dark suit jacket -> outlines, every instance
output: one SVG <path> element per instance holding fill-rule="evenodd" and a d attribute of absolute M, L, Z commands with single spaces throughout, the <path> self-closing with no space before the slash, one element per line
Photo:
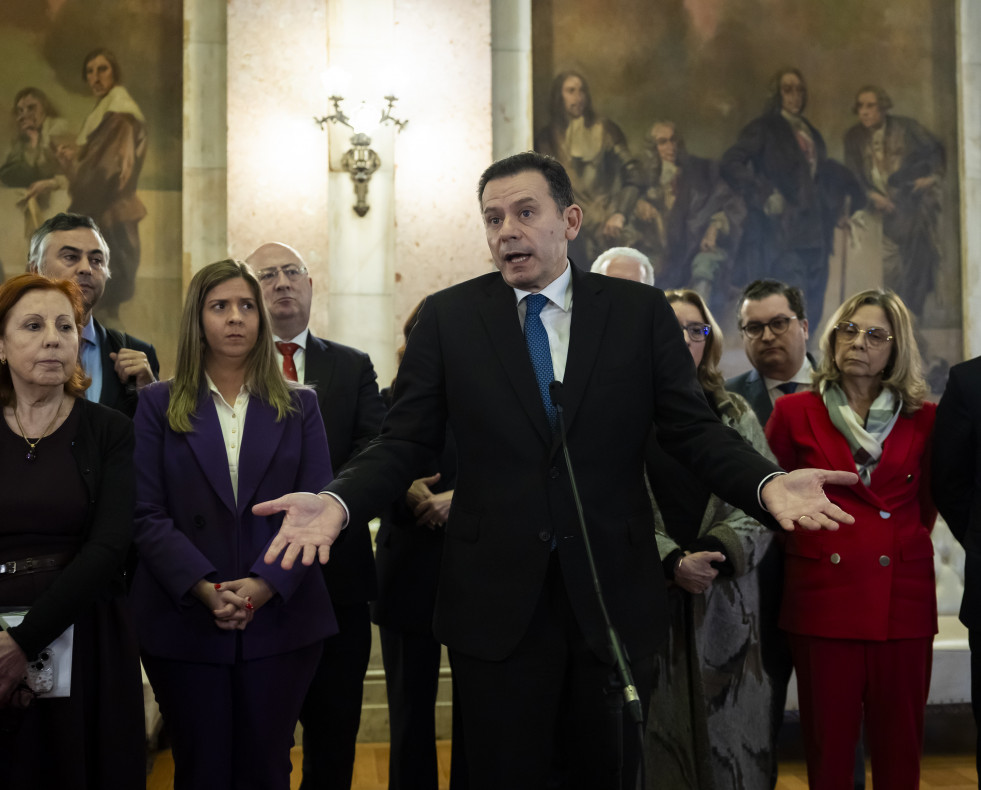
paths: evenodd
<path fill-rule="evenodd" d="M 765 426 L 772 412 L 773 406 L 763 378 L 755 368 L 725 381 L 725 390 L 741 395 L 750 404 L 761 424 Z"/>
<path fill-rule="evenodd" d="M 159 362 L 153 346 L 129 335 L 108 330 L 95 319 L 94 328 L 98 338 L 102 364 L 102 388 L 99 402 L 124 413 L 132 419 L 136 411 L 138 396 L 135 385 L 121 383 L 114 369 L 114 363 L 109 354 L 125 347 L 144 352 L 147 357 L 155 378 L 159 378 Z"/>
<path fill-rule="evenodd" d="M 853 525 L 842 524 L 837 531 L 799 529 L 785 534 L 785 576 L 780 625 L 787 632 L 828 638 L 877 640 L 927 637 L 937 633 L 937 609 L 931 531 L 937 514 L 930 493 L 930 444 L 936 406 L 927 402 L 911 416 L 900 416 L 886 440 L 880 462 L 872 472 L 870 485 L 827 486 L 827 497 L 856 519 Z M 780 397 L 767 427 L 767 438 L 778 461 L 788 470 L 806 467 L 855 472 L 855 462 L 845 437 L 834 427 L 821 397 L 811 391 Z"/>
<path fill-rule="evenodd" d="M 233 494 L 226 451 L 215 405 L 209 393 L 203 393 L 189 433 L 175 433 L 166 422 L 171 383 L 161 381 L 142 390 L 135 419 L 137 488 L 135 537 L 139 558 L 130 595 L 142 648 L 152 655 L 167 659 L 214 663 L 234 663 L 240 639 L 241 657 L 247 660 L 284 653 L 315 642 L 338 631 L 322 575 L 298 564 L 291 572 L 263 562 L 263 554 L 283 519 L 252 515 L 251 505 L 294 491 L 318 491 L 331 476 L 330 461 L 322 420 L 312 390 L 296 390 L 297 413 L 277 422 L 275 409 L 254 396 L 249 401 L 240 454 L 237 502 Z M 260 576 L 269 582 L 277 594 L 257 612 L 245 631 L 223 631 L 214 626 L 212 614 L 188 591 L 202 578 L 217 582 L 250 576 Z"/>
<path fill-rule="evenodd" d="M 356 349 L 315 337 L 310 334 L 305 351 L 305 383 L 315 387 L 330 449 L 332 470 L 335 477 L 347 462 L 377 436 L 385 413 L 385 407 L 378 390 L 375 371 L 368 355 Z M 356 521 L 352 520 L 332 548 L 330 562 L 321 566 L 332 602 L 337 605 L 370 601 L 376 597 L 377 585 L 368 519 L 377 513 L 370 513 Z M 381 512 L 385 503 L 376 509 Z"/>
<path fill-rule="evenodd" d="M 600 656 L 608 656 L 605 633 L 594 596 L 568 478 L 546 416 L 518 318 L 514 293 L 496 272 L 434 294 L 423 305 L 400 366 L 394 402 L 379 437 L 328 489 L 341 497 L 356 514 L 368 511 L 380 500 L 394 501 L 442 449 L 448 420 L 458 446 L 458 477 L 446 534 L 434 624 L 436 639 L 459 651 L 488 661 L 509 656 L 528 628 L 546 577 L 554 537 L 568 595 L 588 643 Z M 757 484 L 777 467 L 756 454 L 736 432 L 723 426 L 706 403 L 672 311 L 659 289 L 573 270 L 574 303 L 563 396 L 571 455 L 609 611 L 632 656 L 651 653 L 666 630 L 665 594 L 644 470 L 646 440 L 656 419 L 662 445 L 703 476 L 721 495 L 761 519 L 768 518 L 757 502 Z"/>
<path fill-rule="evenodd" d="M 753 409 L 761 425 L 765 427 L 773 409 L 773 405 L 766 387 L 765 381 L 757 369 L 751 367 L 749 371 L 731 378 L 725 382 L 725 389 L 740 395 L 745 398 Z M 813 366 L 817 366 L 814 357 L 808 352 L 806 356 Z M 800 388 L 806 387 L 801 383 Z"/>
<path fill-rule="evenodd" d="M 981 398 L 981 357 L 951 367 L 946 389 L 937 409 L 934 440 L 932 490 L 938 508 L 955 536 L 965 547 L 965 588 L 960 613 L 960 620 L 972 630 L 981 629 L 981 480 L 978 476 L 981 469 L 981 409 L 978 405 Z"/>

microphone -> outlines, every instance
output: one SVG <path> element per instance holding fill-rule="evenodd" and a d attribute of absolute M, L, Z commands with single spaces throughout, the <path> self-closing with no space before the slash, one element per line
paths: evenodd
<path fill-rule="evenodd" d="M 563 408 L 562 403 L 563 385 L 562 381 L 554 380 L 548 386 L 550 398 L 554 407 L 561 414 Z"/>
<path fill-rule="evenodd" d="M 583 509 L 568 447 L 562 402 L 563 396 L 563 383 L 554 379 L 549 385 L 549 394 L 553 405 L 557 411 L 559 432 L 566 467 L 577 512 L 578 521 L 595 592 L 607 632 L 608 641 L 622 686 L 622 692 L 626 709 L 631 721 L 638 725 L 643 724 L 643 712 L 641 703 L 626 654 L 618 633 L 609 616 L 594 559 Z"/>

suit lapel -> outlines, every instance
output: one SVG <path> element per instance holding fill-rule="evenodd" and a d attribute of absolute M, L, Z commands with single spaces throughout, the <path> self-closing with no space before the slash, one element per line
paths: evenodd
<path fill-rule="evenodd" d="M 517 316 L 514 290 L 508 286 L 500 276 L 489 280 L 484 299 L 477 307 L 489 336 L 490 342 L 513 389 L 520 404 L 526 412 L 544 441 L 549 444 L 552 439 L 552 432 L 544 408 L 532 365 Z"/>
<path fill-rule="evenodd" d="M 747 383 L 750 388 L 749 392 L 751 393 L 749 398 L 750 404 L 758 416 L 764 415 L 760 422 L 765 426 L 773 410 L 773 405 L 768 392 L 764 378 L 759 373 L 754 367 L 748 374 Z"/>
<path fill-rule="evenodd" d="M 809 421 L 812 432 L 827 460 L 825 467 L 827 469 L 857 472 L 856 464 L 846 438 L 834 427 L 827 410 L 819 397 L 808 406 L 812 417 Z M 881 510 L 884 505 L 878 496 L 860 480 L 850 489 L 858 496 L 868 501 Z M 878 468 L 873 473 L 873 478 Z"/>
<path fill-rule="evenodd" d="M 327 343 L 312 335 L 308 334 L 305 352 L 306 356 L 305 364 L 304 383 L 315 387 L 322 414 L 325 410 L 326 394 L 330 388 L 336 369 L 333 356 L 330 352 Z"/>
<path fill-rule="evenodd" d="M 115 372 L 113 360 L 109 356 L 111 352 L 116 350 L 113 346 L 113 341 L 106 329 L 96 320 L 92 322 L 97 336 L 102 364 L 102 384 L 100 400 L 104 405 L 115 407 L 119 397 L 119 391 L 122 385 Z"/>
<path fill-rule="evenodd" d="M 255 397 L 251 397 L 249 403 L 244 429 L 239 464 L 238 497 L 238 509 L 242 510 L 252 499 L 259 485 L 266 475 L 279 447 L 286 425 L 286 420 L 276 421 L 276 409 Z"/>
<path fill-rule="evenodd" d="M 573 269 L 573 309 L 571 322 L 569 346 L 563 385 L 565 420 L 567 431 L 571 428 L 589 382 L 602 342 L 609 306 L 609 299 L 603 290 L 602 278 L 592 281 Z"/>
<path fill-rule="evenodd" d="M 885 441 L 883 447 L 883 452 L 879 463 L 873 471 L 871 477 L 872 482 L 880 486 L 882 480 L 888 481 L 894 479 L 902 473 L 903 464 L 911 451 L 916 437 L 915 420 L 901 415 L 897 420 Z"/>
<path fill-rule="evenodd" d="M 188 433 L 184 434 L 191 450 L 212 487 L 219 498 L 232 513 L 236 512 L 235 498 L 232 489 L 227 455 L 216 408 L 210 393 L 206 390 L 199 401 L 192 423 L 192 430 Z"/>

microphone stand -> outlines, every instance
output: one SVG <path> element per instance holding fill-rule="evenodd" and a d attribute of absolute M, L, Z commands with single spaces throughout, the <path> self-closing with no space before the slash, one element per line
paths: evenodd
<path fill-rule="evenodd" d="M 624 647 L 607 609 L 591 546 L 588 530 L 568 447 L 562 402 L 562 382 L 556 380 L 550 383 L 549 392 L 552 403 L 557 412 L 560 439 L 588 564 L 596 597 L 606 629 L 608 642 L 620 681 L 623 700 L 629 718 L 637 727 L 640 745 L 637 784 L 638 789 L 643 787 L 643 710 Z M 621 757 L 623 739 L 621 735 Z"/>

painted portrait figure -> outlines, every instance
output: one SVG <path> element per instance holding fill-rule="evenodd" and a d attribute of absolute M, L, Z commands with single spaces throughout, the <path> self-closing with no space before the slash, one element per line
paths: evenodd
<path fill-rule="evenodd" d="M 640 195 L 635 206 L 632 224 L 637 236 L 632 245 L 651 257 L 655 267 L 657 285 L 662 288 L 692 288 L 698 291 L 714 312 L 722 312 L 730 283 L 732 261 L 739 242 L 746 214 L 745 203 L 720 176 L 718 162 L 691 154 L 687 150 L 677 126 L 673 121 L 656 121 L 651 128 L 646 152 L 641 156 L 638 170 L 641 180 Z"/>
<path fill-rule="evenodd" d="M 636 167 L 624 134 L 616 123 L 596 114 L 587 81 L 583 75 L 574 71 L 564 71 L 554 79 L 551 95 L 551 118 L 549 124 L 535 135 L 535 151 L 553 156 L 561 162 L 570 176 L 577 201 L 585 215 L 580 237 L 585 246 L 581 251 L 571 250 L 572 259 L 586 266 L 604 250 L 623 242 L 626 223 L 638 195 Z"/>
<path fill-rule="evenodd" d="M 722 175 L 743 196 L 749 210 L 740 256 L 740 279 L 747 281 L 763 277 L 773 277 L 802 285 L 810 315 L 821 317 L 828 278 L 828 258 L 831 253 L 834 227 L 845 211 L 848 199 L 853 210 L 862 207 L 865 199 L 854 176 L 842 165 L 829 158 L 823 136 L 804 115 L 808 97 L 807 84 L 800 69 L 787 67 L 775 73 L 770 85 L 771 95 L 763 115 L 752 121 L 740 131 L 737 141 L 722 157 Z"/>
<path fill-rule="evenodd" d="M 920 123 L 911 118 L 891 114 L 892 100 L 882 87 L 867 84 L 857 92 L 853 109 L 859 121 L 845 133 L 844 142 L 846 164 L 855 173 L 868 199 L 865 216 L 856 221 L 866 220 L 881 225 L 881 251 L 883 284 L 897 293 L 915 314 L 922 314 L 926 297 L 933 289 L 941 258 L 939 223 L 942 205 L 941 181 L 945 170 L 945 152 L 942 143 Z"/>
<path fill-rule="evenodd" d="M 7 187 L 22 188 L 26 191 L 18 201 L 25 215 L 24 236 L 29 237 L 45 218 L 51 193 L 59 189 L 64 189 L 67 183 L 57 156 L 58 147 L 72 140 L 73 136 L 69 127 L 45 92 L 35 87 L 25 87 L 15 95 L 13 110 L 16 134 L 5 160 L 0 167 L 0 183 Z"/>
<path fill-rule="evenodd" d="M 112 252 L 114 277 L 100 307 L 110 317 L 116 316 L 120 304 L 133 297 L 140 258 L 139 222 L 146 216 L 146 209 L 136 194 L 140 174 L 147 151 L 147 131 L 144 114 L 122 83 L 122 73 L 115 55 L 107 49 L 95 49 L 84 58 L 82 74 L 97 102 L 85 120 L 73 146 L 62 148 L 62 159 L 69 176 L 69 188 L 72 200 L 69 211 L 93 217 L 102 230 Z"/>

